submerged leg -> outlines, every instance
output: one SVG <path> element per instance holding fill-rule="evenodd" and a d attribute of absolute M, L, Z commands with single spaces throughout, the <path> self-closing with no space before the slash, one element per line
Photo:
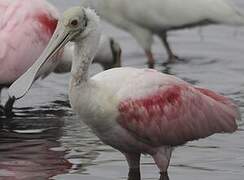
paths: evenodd
<path fill-rule="evenodd" d="M 0 104 L 1 102 L 1 95 L 2 87 L 0 87 Z"/>
<path fill-rule="evenodd" d="M 154 68 L 155 61 L 152 53 L 151 50 L 145 50 L 145 53 L 147 57 L 148 61 L 148 67 L 150 68 Z"/>
<path fill-rule="evenodd" d="M 156 153 L 152 155 L 153 158 L 156 164 L 160 171 L 161 175 L 161 177 L 164 176 L 162 177 L 166 177 L 168 176 L 167 171 L 169 165 L 172 152 L 173 148 L 170 146 L 163 146 L 159 148 L 158 148 Z"/>
<path fill-rule="evenodd" d="M 128 180 L 141 180 L 140 169 L 132 169 L 134 170 L 130 169 L 128 175 Z"/>
<path fill-rule="evenodd" d="M 140 180 L 140 154 L 126 153 L 124 153 L 125 156 L 129 167 L 128 180 Z"/>
<path fill-rule="evenodd" d="M 5 112 L 5 114 L 8 118 L 9 117 L 13 116 L 13 111 L 12 113 L 13 105 L 16 99 L 13 97 L 9 97 L 9 98 L 6 103 L 4 108 Z"/>
<path fill-rule="evenodd" d="M 175 55 L 174 55 L 173 51 L 172 51 L 167 39 L 167 33 L 165 30 L 161 35 L 160 33 L 160 37 L 162 41 L 162 42 L 164 45 L 168 55 L 168 63 L 172 63 L 176 62 L 177 59 L 180 59 Z"/>
<path fill-rule="evenodd" d="M 0 104 L 0 115 L 1 117 L 4 113 L 4 107 Z M 0 86 L 0 102 L 1 104 L 1 92 L 2 88 Z"/>

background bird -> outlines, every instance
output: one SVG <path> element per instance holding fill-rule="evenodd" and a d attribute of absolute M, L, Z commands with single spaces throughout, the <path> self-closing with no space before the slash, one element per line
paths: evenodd
<path fill-rule="evenodd" d="M 153 67 L 155 61 L 151 49 L 153 41 L 153 35 L 157 35 L 161 40 L 165 48 L 168 55 L 168 63 L 175 62 L 178 57 L 173 52 L 167 40 L 167 31 L 213 24 L 223 24 L 240 26 L 244 25 L 244 14 L 226 0 L 149 0 L 133 0 L 133 4 L 130 0 L 82 0 L 82 5 L 88 7 L 94 8 L 102 18 L 116 26 L 130 33 L 144 50 L 148 60 L 149 67 Z"/>
<path fill-rule="evenodd" d="M 104 70 L 106 70 L 117 67 L 121 67 L 121 50 L 122 52 L 120 45 L 114 38 L 105 36 L 106 35 L 102 35 L 100 40 L 99 43 L 99 47 L 96 55 L 94 58 L 94 59 L 93 63 L 97 63 L 101 65 L 102 66 Z"/>
<path fill-rule="evenodd" d="M 112 68 L 119 67 L 121 67 L 121 48 L 118 42 L 114 40 L 114 38 L 103 35 L 100 40 L 99 43 L 99 47 L 93 62 L 94 63 L 100 64 L 103 68 L 105 70 Z M 73 53 L 74 51 L 74 46 L 72 43 L 68 43 L 63 50 L 63 53 L 59 60 L 58 64 L 54 70 L 54 72 L 59 74 L 62 73 L 66 73 L 71 71 Z"/>
<path fill-rule="evenodd" d="M 168 179 L 167 171 L 169 164 L 173 148 L 189 141 L 209 136 L 215 133 L 233 133 L 237 128 L 236 120 L 240 118 L 239 112 L 237 106 L 229 99 L 210 90 L 193 86 L 188 83 L 173 76 L 164 74 L 155 70 L 147 69 L 140 69 L 127 67 L 123 68 L 116 68 L 105 71 L 90 78 L 88 76 L 88 70 L 97 49 L 100 35 L 99 27 L 99 18 L 92 10 L 79 7 L 75 7 L 66 11 L 60 20 L 57 28 L 49 44 L 35 64 L 9 88 L 9 95 L 18 99 L 24 96 L 38 73 L 39 69 L 61 48 L 70 41 L 74 42 L 74 57 L 72 66 L 69 96 L 73 110 L 79 114 L 81 118 L 103 142 L 117 149 L 125 155 L 131 171 L 139 171 L 140 154 L 151 154 L 162 175 L 162 179 Z M 24 87 L 22 82 L 26 82 Z"/>
<path fill-rule="evenodd" d="M 40 55 L 48 43 L 56 27 L 59 14 L 58 10 L 55 7 L 45 0 L 18 0 L 14 1 L 4 0 L 0 0 L 0 14 L 1 18 L 0 23 L 0 39 L 1 43 L 0 54 L 0 93 L 2 88 L 10 86 L 13 81 L 14 81 L 30 67 Z M 120 66 L 120 60 L 121 50 L 119 44 L 112 38 L 108 37 L 104 37 L 102 42 L 100 44 L 100 48 L 96 57 L 96 62 L 102 65 L 104 69 Z M 52 72 L 54 71 L 60 73 L 70 71 L 73 49 L 68 46 L 62 50 L 47 64 L 41 70 L 36 78 L 44 78 Z M 4 109 L 1 105 L 2 114 L 6 109 L 6 114 L 11 114 L 12 108 L 14 101 L 13 99 L 8 99 Z M 57 61 L 58 58 L 62 61 Z"/>
<path fill-rule="evenodd" d="M 44 0 L 35 0 L 33 3 L 33 0 L 21 0 L 11 1 L 1 0 L 0 11 L 1 11 L 0 30 L 0 39 L 1 43 L 0 54 L 0 90 L 5 87 L 9 86 L 34 63 L 36 59 L 42 52 L 46 46 L 52 35 L 56 27 L 59 14 L 55 7 L 54 8 L 51 4 Z M 54 69 L 58 62 L 54 59 L 44 66 L 40 72 L 37 77 L 44 77 L 48 75 Z M 11 107 L 14 101 L 9 99 L 6 107 L 12 108 Z"/>

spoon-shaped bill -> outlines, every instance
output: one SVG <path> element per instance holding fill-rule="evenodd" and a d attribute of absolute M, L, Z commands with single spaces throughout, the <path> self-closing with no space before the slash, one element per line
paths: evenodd
<path fill-rule="evenodd" d="M 41 67 L 57 53 L 70 39 L 71 35 L 70 34 L 63 26 L 58 24 L 57 28 L 52 37 L 49 43 L 41 55 L 29 69 L 12 84 L 8 90 L 9 96 L 12 98 L 19 99 L 23 97 L 25 95 L 32 85 L 34 81 L 37 77 L 39 71 Z"/>

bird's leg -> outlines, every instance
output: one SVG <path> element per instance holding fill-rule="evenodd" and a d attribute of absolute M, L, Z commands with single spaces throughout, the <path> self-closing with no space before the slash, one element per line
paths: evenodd
<path fill-rule="evenodd" d="M 122 153 L 125 155 L 129 168 L 129 172 L 128 176 L 130 180 L 130 177 L 136 175 L 136 176 L 140 176 L 140 154 L 128 153 Z"/>
<path fill-rule="evenodd" d="M 112 54 L 113 60 L 113 61 L 110 68 L 121 67 L 121 50 L 122 52 L 120 45 L 112 38 L 110 38 L 110 46 Z"/>
<path fill-rule="evenodd" d="M 168 56 L 168 62 L 166 63 L 175 63 L 177 59 L 180 59 L 175 55 L 174 55 L 173 51 L 172 51 L 167 39 L 167 33 L 165 30 L 160 36 L 163 43 L 166 49 Z"/>
<path fill-rule="evenodd" d="M 2 87 L 0 87 L 0 104 L 1 102 L 1 95 Z"/>
<path fill-rule="evenodd" d="M 152 155 L 153 158 L 158 168 L 160 169 L 161 177 L 164 176 L 168 176 L 167 174 L 167 170 L 169 165 L 172 152 L 173 148 L 170 146 L 163 146 L 159 148 L 158 148 L 155 154 Z"/>
<path fill-rule="evenodd" d="M 4 107 L 0 104 L 0 116 L 4 114 Z M 0 86 L 0 102 L 1 104 L 1 92 L 2 88 Z"/>
<path fill-rule="evenodd" d="M 148 67 L 150 68 L 154 68 L 155 61 L 152 53 L 151 50 L 145 50 L 145 53 L 147 57 L 148 61 Z"/>
<path fill-rule="evenodd" d="M 13 111 L 12 113 L 13 105 L 16 99 L 13 97 L 9 97 L 9 98 L 6 103 L 4 108 L 5 112 L 5 114 L 8 118 L 9 117 L 13 116 Z"/>
<path fill-rule="evenodd" d="M 1 104 L 0 106 L 0 116 L 4 115 L 5 111 L 3 106 Z"/>
<path fill-rule="evenodd" d="M 167 172 L 163 173 L 160 173 L 160 179 L 158 180 L 169 180 L 169 177 Z"/>
<path fill-rule="evenodd" d="M 1 104 L 0 107 L 0 116 L 4 114 L 4 108 Z"/>
<path fill-rule="evenodd" d="M 128 175 L 128 180 L 141 180 L 140 169 L 132 169 L 134 170 L 130 169 Z"/>
<path fill-rule="evenodd" d="M 123 153 L 125 156 L 129 167 L 128 180 L 140 180 L 140 154 L 128 153 Z"/>

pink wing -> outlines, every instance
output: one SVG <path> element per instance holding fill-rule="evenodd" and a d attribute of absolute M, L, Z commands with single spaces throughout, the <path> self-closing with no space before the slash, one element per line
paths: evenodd
<path fill-rule="evenodd" d="M 11 0 L 1 0 L 0 3 L 0 16 L 2 16 L 8 7 L 11 2 Z"/>
<path fill-rule="evenodd" d="M 15 80 L 32 65 L 39 56 L 46 46 L 54 31 L 56 27 L 58 15 L 58 11 L 51 5 L 47 1 L 43 0 L 16 0 L 10 4 L 3 14 L 1 14 L 0 31 L 0 39 L 1 43 L 0 54 L 0 84 L 4 84 L 8 85 Z"/>
<path fill-rule="evenodd" d="M 118 121 L 122 127 L 126 128 L 132 135 L 144 142 L 152 144 L 156 146 L 165 145 L 180 145 L 185 143 L 188 141 L 206 137 L 215 133 L 234 132 L 237 128 L 236 120 L 240 117 L 238 109 L 229 99 L 212 91 L 205 89 L 194 87 L 189 84 L 170 80 L 168 85 L 164 77 L 164 82 L 167 86 L 162 86 L 158 85 L 158 88 L 152 88 L 154 92 L 149 93 L 145 96 L 136 98 L 128 97 L 121 101 L 119 105 L 119 110 L 120 114 L 118 118 Z"/>

